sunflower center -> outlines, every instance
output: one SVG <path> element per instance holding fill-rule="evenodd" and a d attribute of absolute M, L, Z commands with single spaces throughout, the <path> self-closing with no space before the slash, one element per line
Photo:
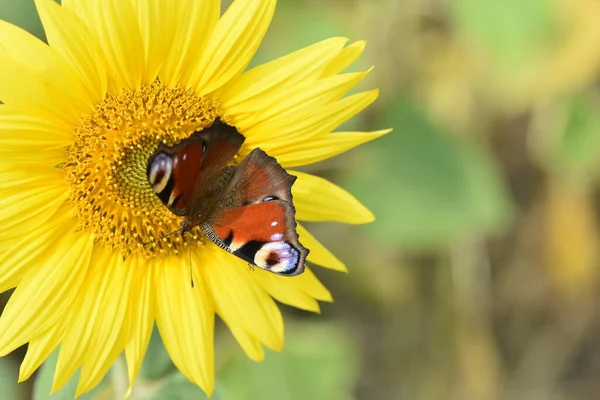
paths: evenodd
<path fill-rule="evenodd" d="M 104 101 L 96 107 L 93 114 L 84 118 L 76 130 L 74 143 L 68 148 L 68 160 L 62 167 L 71 190 L 69 199 L 81 224 L 81 228 L 93 233 L 98 243 L 121 252 L 125 257 L 135 252 L 150 257 L 162 254 L 178 254 L 185 246 L 202 246 L 203 236 L 197 226 L 183 241 L 180 234 L 168 235 L 179 229 L 180 220 L 166 208 L 152 189 L 147 179 L 147 162 L 161 141 L 170 146 L 190 136 L 193 132 L 210 126 L 217 116 L 217 104 L 206 98 L 196 96 L 190 89 L 162 87 L 158 81 L 134 91 L 126 90 L 117 96 L 107 95 Z"/>

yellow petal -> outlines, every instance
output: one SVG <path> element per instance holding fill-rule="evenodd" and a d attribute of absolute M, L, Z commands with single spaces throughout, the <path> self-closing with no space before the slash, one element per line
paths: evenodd
<path fill-rule="evenodd" d="M 290 175 L 294 175 L 298 178 L 292 187 L 292 193 L 294 197 L 294 203 L 296 207 L 296 217 L 301 220 L 310 221 L 336 221 L 354 224 L 360 224 L 374 221 L 374 215 L 353 196 L 343 189 L 325 179 L 309 174 L 303 173 L 296 171 L 289 171 Z"/>
<path fill-rule="evenodd" d="M 20 135 L 19 132 L 4 132 L 4 134 L 0 134 L 0 154 L 2 154 L 2 162 L 7 163 L 16 163 L 25 162 L 39 165 L 43 163 L 45 168 L 53 168 L 67 159 L 68 154 L 65 148 L 57 145 L 57 140 L 40 141 L 36 140 L 40 137 L 41 133 L 32 130 L 23 132 Z M 36 155 L 27 154 L 34 151 Z"/>
<path fill-rule="evenodd" d="M 65 152 L 60 150 L 54 150 L 40 149 L 35 146 L 30 146 L 27 152 L 10 148 L 0 148 L 0 158 L 15 165 L 20 164 L 30 164 L 33 162 L 44 162 L 46 167 L 50 166 L 51 167 L 62 163 L 66 158 Z"/>
<path fill-rule="evenodd" d="M 164 259 L 161 265 L 157 265 L 155 277 L 156 294 L 155 305 L 156 321 L 164 344 L 175 365 L 188 379 L 202 388 L 209 396 L 214 388 L 214 310 L 209 289 L 203 279 L 203 271 L 204 265 L 199 265 L 196 255 L 193 260 L 194 276 L 194 288 L 190 284 L 189 259 L 175 256 Z M 207 263 L 208 259 L 203 258 L 202 262 Z"/>
<path fill-rule="evenodd" d="M 56 105 L 46 105 L 47 109 L 58 110 L 56 116 L 60 118 L 60 111 L 58 105 L 69 105 L 61 112 L 68 112 L 73 109 L 83 113 L 91 111 L 94 104 L 74 70 L 65 61 L 56 51 L 24 30 L 6 22 L 0 20 L 0 64 L 2 73 L 0 77 L 0 100 L 7 104 L 33 101 L 37 105 L 41 105 L 45 102 L 57 102 Z M 10 88 L 19 88 L 16 93 L 11 93 Z M 27 82 L 30 78 L 34 82 Z"/>
<path fill-rule="evenodd" d="M 23 164 L 42 165 L 47 168 L 53 168 L 67 159 L 68 155 L 65 149 L 47 148 L 43 142 L 38 142 L 29 139 L 38 135 L 34 132 L 26 132 L 20 136 L 11 132 L 4 135 L 0 135 L 0 158 L 6 163 L 12 163 L 15 167 L 19 164 Z"/>
<path fill-rule="evenodd" d="M 131 1 L 115 0 L 93 0 L 89 1 L 81 1 L 77 8 L 78 14 L 89 25 L 91 30 L 97 38 L 103 57 L 105 68 L 108 72 L 108 91 L 112 94 L 118 94 L 121 89 L 125 88 L 134 90 L 140 87 L 142 80 L 145 60 L 144 47 L 136 14 Z"/>
<path fill-rule="evenodd" d="M 16 135 L 28 132 L 34 132 L 40 134 L 34 139 L 45 143 L 50 147 L 67 145 L 72 141 L 74 136 L 72 127 L 60 120 L 48 118 L 45 114 L 37 114 L 28 107 L 14 107 L 4 104 L 0 106 L 0 138 L 4 138 L 4 135 L 13 133 Z"/>
<path fill-rule="evenodd" d="M 307 261 L 329 269 L 344 272 L 348 272 L 346 266 L 324 246 L 305 229 L 302 225 L 298 224 L 297 229 L 300 241 L 310 252 L 307 258 Z"/>
<path fill-rule="evenodd" d="M 320 312 L 320 308 L 318 302 L 311 296 L 306 293 L 296 285 L 297 280 L 296 277 L 285 277 L 279 276 L 267 271 L 257 269 L 250 276 L 256 282 L 271 296 L 276 300 L 282 303 L 301 309 L 314 312 Z M 305 272 L 301 275 L 305 274 L 307 271 L 305 268 Z"/>
<path fill-rule="evenodd" d="M 144 84 L 150 84 L 156 79 L 172 43 L 175 32 L 183 22 L 178 20 L 175 10 L 180 2 L 170 2 L 162 0 L 133 0 L 134 7 L 137 16 L 143 44 L 144 56 L 144 64 L 142 82 Z"/>
<path fill-rule="evenodd" d="M 262 130 L 260 125 L 274 118 L 283 118 L 287 116 L 292 117 L 296 115 L 306 115 L 324 106 L 337 100 L 347 92 L 361 80 L 370 73 L 371 69 L 367 71 L 358 73 L 350 73 L 336 76 L 311 82 L 311 81 L 283 88 L 272 95 L 269 99 L 270 103 L 265 105 L 262 112 L 259 113 L 253 121 L 254 125 L 249 127 L 243 131 L 244 135 L 250 137 Z"/>
<path fill-rule="evenodd" d="M 95 321 L 101 317 L 101 306 L 107 294 L 107 288 L 113 278 L 110 273 L 106 270 L 106 266 L 111 265 L 111 251 L 100 246 L 95 245 L 88 270 L 82 285 L 75 293 L 77 297 L 72 306 L 69 313 L 64 317 L 64 322 L 69 328 L 66 332 L 62 342 L 57 362 L 52 388 L 53 393 L 66 384 L 83 362 L 85 353 L 88 352 L 95 325 Z"/>
<path fill-rule="evenodd" d="M 188 77 L 198 63 L 213 30 L 219 19 L 221 0 L 204 0 L 202 1 L 189 1 L 163 2 L 173 8 L 173 23 L 177 25 L 172 41 L 169 45 L 170 49 L 160 72 L 160 81 L 167 86 L 172 87 L 179 83 L 188 87 Z"/>
<path fill-rule="evenodd" d="M 256 112 L 263 108 L 265 102 L 269 102 L 269 96 L 283 87 L 292 85 L 312 77 L 314 81 L 321 73 L 324 67 L 335 57 L 346 42 L 347 38 L 332 38 L 314 44 L 262 65 L 256 67 L 246 72 L 229 83 L 214 95 L 218 99 L 224 113 L 233 116 L 240 113 Z"/>
<path fill-rule="evenodd" d="M 252 335 L 242 327 L 242 325 L 236 323 L 230 320 L 226 321 L 224 320 L 236 340 L 247 356 L 251 359 L 258 362 L 264 359 L 264 350 L 261 342 Z"/>
<path fill-rule="evenodd" d="M 283 320 L 279 309 L 273 300 L 249 275 L 254 273 L 245 263 L 236 257 L 218 248 L 211 243 L 207 245 L 205 253 L 213 256 L 202 265 L 205 277 L 214 299 L 216 311 L 228 325 L 238 324 L 268 347 L 279 351 L 283 346 Z"/>
<path fill-rule="evenodd" d="M 145 355 L 152 332 L 154 321 L 153 301 L 154 293 L 154 269 L 152 265 L 146 266 L 146 260 L 136 260 L 138 265 L 131 265 L 136 271 L 132 288 L 131 300 L 129 308 L 129 332 L 130 340 L 126 347 L 126 354 L 129 382 L 129 391 L 131 391 L 136 380 Z"/>
<path fill-rule="evenodd" d="M 336 75 L 340 73 L 357 60 L 360 56 L 365 48 L 366 42 L 362 41 L 358 41 L 353 43 L 349 46 L 341 51 L 330 63 L 325 69 L 322 74 L 322 77 L 327 77 Z"/>
<path fill-rule="evenodd" d="M 64 180 L 64 173 L 53 165 L 48 163 L 53 160 L 40 157 L 39 161 L 29 159 L 25 161 L 16 163 L 12 160 L 5 162 L 0 161 L 0 202 L 5 198 L 15 195 L 19 195 L 23 191 L 31 189 L 36 190 L 43 188 L 51 191 L 58 186 L 62 187 L 63 193 L 66 188 L 66 184 Z M 0 221 L 4 215 L 4 212 L 0 212 Z M 5 148 L 4 151 L 0 150 L 0 154 L 4 154 Z M 0 237 L 4 235 L 0 231 Z M 43 203 L 38 205 L 42 207 Z"/>
<path fill-rule="evenodd" d="M 38 181 L 40 185 L 24 188 L 20 191 L 14 190 L 7 190 L 1 191 L 0 202 L 0 238 L 25 232 L 30 230 L 44 223 L 54 216 L 57 211 L 64 203 L 68 195 L 63 185 L 54 185 Z"/>
<path fill-rule="evenodd" d="M 303 140 L 293 140 L 289 142 L 277 141 L 266 143 L 260 146 L 268 154 L 276 158 L 281 165 L 286 168 L 305 165 L 315 163 L 327 159 L 345 152 L 359 145 L 378 138 L 391 131 L 390 129 L 372 132 L 343 132 L 327 134 L 313 139 L 309 141 Z"/>
<path fill-rule="evenodd" d="M 30 163 L 25 165 L 21 164 L 15 164 L 11 162 L 0 162 L 0 189 L 0 194 L 5 196 L 6 195 L 12 193 L 16 194 L 20 188 L 37 185 L 44 182 L 44 180 L 39 178 L 37 171 L 43 174 L 48 172 L 49 169 L 47 165 Z"/>
<path fill-rule="evenodd" d="M 298 288 L 308 295 L 320 301 L 330 302 L 334 301 L 330 292 L 319 280 L 314 274 L 311 269 L 306 268 L 303 273 L 293 278 L 293 284 Z M 286 277 L 278 277 L 284 279 Z"/>
<path fill-rule="evenodd" d="M 219 21 L 213 31 L 196 69 L 187 84 L 194 88 L 200 96 L 214 91 L 242 72 L 251 60 L 270 24 L 275 8 L 276 0 L 235 0 Z"/>
<path fill-rule="evenodd" d="M 124 350 L 129 338 L 129 327 L 127 317 L 127 313 L 131 296 L 132 280 L 136 265 L 132 265 L 135 258 L 131 257 L 124 261 L 121 254 L 113 251 L 107 264 L 103 265 L 104 273 L 111 278 L 102 295 L 103 299 L 97 316 L 94 320 L 94 327 L 86 350 L 84 354 L 80 377 L 76 393 L 76 397 L 91 390 L 98 385 L 116 359 Z M 100 296 L 99 292 L 90 292 L 86 296 Z"/>
<path fill-rule="evenodd" d="M 70 212 L 63 212 L 57 214 L 47 222 L 35 228 L 35 234 L 21 235 L 8 239 L 3 239 L 0 253 L 2 261 L 0 264 L 0 293 L 15 287 L 21 282 L 23 278 L 29 271 L 39 269 L 42 264 L 39 260 L 44 260 L 47 254 L 55 249 L 60 247 L 63 233 L 68 232 L 68 227 L 74 227 L 76 222 Z"/>
<path fill-rule="evenodd" d="M 245 144 L 251 148 L 256 147 L 264 147 L 264 143 L 272 142 L 271 147 L 289 146 L 295 140 L 305 143 L 311 138 L 327 134 L 371 104 L 378 96 L 378 89 L 345 97 L 333 103 L 311 110 L 309 114 L 286 115 L 281 117 L 277 116 L 260 124 L 255 125 L 245 133 L 247 137 Z"/>
<path fill-rule="evenodd" d="M 26 110 L 22 107 L 13 107 L 6 105 L 0 105 L 0 158 L 1 162 L 20 163 L 24 162 L 33 164 L 44 163 L 46 168 L 50 167 L 55 170 L 54 166 L 66 159 L 66 146 L 72 143 L 73 137 L 72 129 L 64 126 L 51 118 Z M 24 169 L 15 166 L 14 169 Z M 13 172 L 9 168 L 8 172 Z M 34 175 L 33 171 L 30 175 Z"/>
<path fill-rule="evenodd" d="M 26 355 L 20 367 L 19 378 L 19 382 L 22 382 L 28 379 L 50 355 L 58 346 L 66 327 L 64 324 L 57 324 L 48 331 L 43 333 L 37 338 L 29 342 Z"/>
<path fill-rule="evenodd" d="M 63 240 L 53 252 L 47 254 L 39 268 L 31 271 L 26 275 L 11 297 L 0 319 L 0 356 L 3 356 L 59 323 L 67 310 L 71 307 L 85 276 L 92 251 L 93 237 L 87 234 L 70 232 L 63 235 Z"/>
<path fill-rule="evenodd" d="M 38 12 L 42 21 L 49 45 L 66 61 L 77 75 L 85 87 L 92 104 L 98 104 L 103 100 L 107 89 L 106 72 L 99 57 L 98 45 L 84 24 L 74 12 L 58 5 L 54 0 L 35 0 Z"/>
<path fill-rule="evenodd" d="M 27 107 L 31 110 L 44 116 L 50 120 L 56 120 L 73 128 L 80 120 L 80 114 L 75 108 L 72 103 L 48 77 L 22 64 L 16 62 L 6 56 L 0 47 L 0 89 L 0 101 L 12 106 L 18 106 Z"/>
<path fill-rule="evenodd" d="M 0 44 L 0 91 L 0 100 L 10 106 L 18 106 L 26 108 L 35 113 L 59 124 L 74 127 L 80 120 L 80 113 L 76 108 L 73 101 L 69 99 L 49 76 L 39 72 L 25 65 L 14 60 L 7 55 Z"/>

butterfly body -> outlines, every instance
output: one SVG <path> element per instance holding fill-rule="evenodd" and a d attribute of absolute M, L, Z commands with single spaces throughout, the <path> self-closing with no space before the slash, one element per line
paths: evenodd
<path fill-rule="evenodd" d="M 236 166 L 229 165 L 243 144 L 244 138 L 235 128 L 225 124 L 217 119 L 211 127 L 195 133 L 189 138 L 174 146 L 159 145 L 156 152 L 149 159 L 147 173 L 152 188 L 161 200 L 174 214 L 184 217 L 180 229 L 182 234 L 199 225 L 208 238 L 221 248 L 258 267 L 278 274 L 292 276 L 302 272 L 308 251 L 300 243 L 296 232 L 295 211 L 292 201 L 291 187 L 296 178 L 288 174 L 275 160 L 260 149 L 255 149 Z"/>

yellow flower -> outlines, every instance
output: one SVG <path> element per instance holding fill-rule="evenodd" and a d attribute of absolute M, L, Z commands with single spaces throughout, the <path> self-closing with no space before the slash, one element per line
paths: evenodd
<path fill-rule="evenodd" d="M 131 386 L 137 376 L 155 321 L 174 364 L 186 377 L 210 394 L 214 386 L 213 335 L 215 312 L 222 318 L 248 356 L 257 361 L 263 357 L 263 346 L 278 350 L 283 346 L 283 320 L 275 301 L 318 313 L 318 301 L 331 301 L 331 295 L 310 270 L 290 279 L 259 270 L 249 270 L 246 263 L 218 248 L 197 232 L 186 241 L 177 236 L 161 237 L 178 228 L 180 221 L 159 200 L 147 182 L 145 162 L 161 140 L 174 143 L 211 124 L 218 115 L 246 137 L 241 153 L 242 157 L 258 146 L 288 168 L 323 160 L 386 133 L 330 132 L 375 100 L 377 90 L 341 97 L 369 73 L 341 73 L 363 52 L 363 41 L 344 47 L 348 39 L 334 37 L 244 72 L 269 26 L 276 0 L 237 0 L 220 18 L 220 0 L 173 1 L 163 0 L 63 0 L 61 7 L 51 0 L 35 0 L 49 42 L 48 46 L 12 24 L 0 21 L 0 127 L 0 293 L 16 287 L 0 320 L 0 356 L 29 342 L 19 379 L 25 381 L 60 344 L 53 390 L 60 388 L 81 367 L 78 396 L 96 386 L 116 359 L 124 350 Z M 292 189 L 298 220 L 366 223 L 374 216 L 347 192 L 322 178 L 290 170 L 298 179 Z M 299 225 L 300 241 L 311 250 L 308 261 L 324 267 L 344 271 L 345 266 Z M 190 258 L 196 287 L 190 287 Z M 154 238 L 158 239 L 151 247 L 141 245 Z"/>

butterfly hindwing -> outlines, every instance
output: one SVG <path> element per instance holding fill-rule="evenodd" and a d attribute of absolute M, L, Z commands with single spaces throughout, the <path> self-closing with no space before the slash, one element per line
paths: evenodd
<path fill-rule="evenodd" d="M 237 167 L 231 182 L 230 193 L 220 200 L 216 212 L 201 226 L 209 238 L 218 245 L 244 260 L 263 269 L 282 275 L 296 275 L 302 272 L 308 251 L 299 241 L 296 229 L 295 210 L 292 204 L 291 187 L 296 178 L 290 175 L 272 158 L 259 149 L 255 149 Z"/>
<path fill-rule="evenodd" d="M 293 207 L 288 203 L 281 200 L 273 200 L 220 211 L 211 222 L 202 224 L 202 228 L 210 239 L 221 247 L 242 259 L 265 270 L 284 275 L 296 275 L 302 272 L 308 251 L 299 243 L 297 234 L 295 230 L 296 225 L 293 215 Z"/>

